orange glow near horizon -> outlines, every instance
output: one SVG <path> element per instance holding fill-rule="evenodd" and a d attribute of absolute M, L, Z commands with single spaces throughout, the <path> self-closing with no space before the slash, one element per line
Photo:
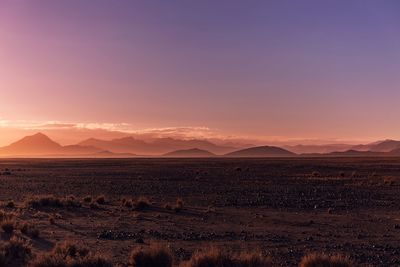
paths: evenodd
<path fill-rule="evenodd" d="M 289 4 L 280 1 L 245 3 L 209 3 L 205 1 L 194 3 L 152 3 L 95 1 L 45 1 L 6 1 L 0 4 L 0 145 L 5 145 L 23 136 L 41 131 L 47 133 L 62 144 L 72 144 L 89 137 L 108 139 L 133 134 L 144 133 L 181 138 L 204 138 L 255 143 L 364 143 L 384 139 L 400 139 L 400 126 L 398 122 L 400 92 L 399 88 L 400 50 L 398 4 L 392 2 L 380 3 L 369 1 L 345 5 L 339 2 L 325 3 L 314 2 Z"/>

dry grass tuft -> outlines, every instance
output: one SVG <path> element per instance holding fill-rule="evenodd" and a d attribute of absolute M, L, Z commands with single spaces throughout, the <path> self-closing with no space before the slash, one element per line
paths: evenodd
<path fill-rule="evenodd" d="M 63 200 L 62 198 L 63 206 L 68 207 L 81 207 L 82 205 L 80 201 L 73 195 L 70 195 L 65 198 Z"/>
<path fill-rule="evenodd" d="M 140 248 L 133 250 L 130 256 L 129 261 L 129 266 L 136 267 L 171 267 L 173 260 L 171 253 L 165 248 L 158 246 L 153 246 L 146 249 Z"/>
<path fill-rule="evenodd" d="M 182 263 L 181 264 L 182 267 L 232 267 L 230 266 L 239 267 L 268 267 L 272 266 L 270 259 L 265 257 L 260 254 L 252 253 L 244 253 L 237 255 L 233 255 L 221 252 L 220 250 L 214 248 L 204 252 L 198 252 L 193 255 L 190 260 Z"/>
<path fill-rule="evenodd" d="M 25 202 L 25 205 L 28 207 L 34 208 L 49 207 L 63 207 L 63 204 L 60 198 L 56 197 L 53 195 L 46 195 L 44 196 L 35 196 L 29 199 Z"/>
<path fill-rule="evenodd" d="M 5 207 L 7 208 L 11 208 L 11 209 L 15 208 L 15 204 L 13 200 L 9 200 L 6 204 Z"/>
<path fill-rule="evenodd" d="M 6 219 L 1 222 L 1 227 L 4 232 L 8 234 L 12 234 L 15 228 L 15 220 L 13 219 Z"/>
<path fill-rule="evenodd" d="M 56 224 L 55 223 L 55 218 L 52 214 L 50 217 L 49 215 L 49 223 L 52 225 Z"/>
<path fill-rule="evenodd" d="M 313 177 L 321 177 L 321 173 L 320 173 L 317 171 L 313 171 L 311 175 Z"/>
<path fill-rule="evenodd" d="M 25 265 L 31 257 L 31 247 L 27 244 L 21 239 L 13 237 L 7 242 L 1 243 L 0 248 L 0 266 L 25 266 Z"/>
<path fill-rule="evenodd" d="M 106 204 L 106 199 L 104 195 L 101 195 L 97 197 L 96 200 L 97 204 L 103 205 Z"/>
<path fill-rule="evenodd" d="M 72 195 L 70 195 L 64 198 L 57 197 L 53 195 L 44 195 L 40 196 L 36 196 L 32 197 L 25 201 L 25 206 L 27 207 L 34 208 L 36 209 L 45 207 L 60 208 L 64 207 L 71 208 L 81 207 L 81 205 L 80 201 L 78 201 L 76 197 Z"/>
<path fill-rule="evenodd" d="M 97 255 L 92 255 L 86 247 L 66 241 L 62 243 L 57 245 L 51 252 L 39 255 L 35 260 L 30 266 L 33 267 L 112 267 L 112 264 L 106 259 Z"/>
<path fill-rule="evenodd" d="M 141 211 L 146 209 L 150 207 L 151 206 L 150 202 L 147 198 L 143 197 L 140 197 L 134 204 L 134 208 L 137 210 Z"/>
<path fill-rule="evenodd" d="M 12 212 L 7 212 L 0 210 L 0 222 L 6 220 L 11 220 L 15 218 L 16 216 L 16 214 Z"/>
<path fill-rule="evenodd" d="M 83 199 L 84 202 L 88 203 L 92 202 L 92 196 L 88 195 L 89 196 L 85 196 Z"/>
<path fill-rule="evenodd" d="M 69 241 L 65 241 L 61 243 L 60 243 L 55 246 L 53 250 L 54 254 L 61 255 L 65 258 L 70 257 L 83 257 L 89 254 L 89 250 L 85 247 Z"/>
<path fill-rule="evenodd" d="M 99 209 L 100 208 L 98 204 L 96 203 L 98 202 L 91 202 L 90 204 L 90 208 L 93 209 Z"/>
<path fill-rule="evenodd" d="M 124 197 L 121 201 L 121 203 L 123 207 L 132 208 L 133 206 L 133 201 L 125 198 Z"/>
<path fill-rule="evenodd" d="M 350 259 L 350 258 L 346 256 L 338 255 L 330 256 L 325 254 L 319 253 L 315 253 L 304 256 L 302 259 L 299 266 L 302 267 L 349 267 L 354 266 L 354 264 Z"/>
<path fill-rule="evenodd" d="M 27 222 L 24 222 L 22 225 L 20 230 L 21 232 L 22 233 L 33 238 L 38 238 L 40 233 L 38 229 L 32 224 Z"/>
<path fill-rule="evenodd" d="M 184 203 L 182 199 L 180 198 L 179 197 L 176 201 L 176 203 L 174 209 L 175 212 L 179 212 L 183 209 Z"/>

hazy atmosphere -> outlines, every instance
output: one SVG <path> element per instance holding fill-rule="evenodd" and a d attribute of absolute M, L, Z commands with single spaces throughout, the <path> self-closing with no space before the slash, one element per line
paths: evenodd
<path fill-rule="evenodd" d="M 379 267 L 400 266 L 400 104 L 400 0 L 0 0 L 0 267 Z"/>
<path fill-rule="evenodd" d="M 398 119 L 400 92 L 398 71 L 400 67 L 400 22 L 398 1 L 230 1 L 95 1 L 17 1 L 5 0 L 0 3 L 0 89 L 2 101 L 0 108 L 0 144 L 4 145 L 51 124 L 53 138 L 62 143 L 71 144 L 83 139 L 78 135 L 53 132 L 58 127 L 65 131 L 67 125 L 78 124 L 80 129 L 89 127 L 132 132 L 179 128 L 208 128 L 194 137 L 236 137 L 269 141 L 302 140 L 316 140 L 325 144 L 336 141 L 360 142 L 400 138 Z M 99 135 L 104 138 L 114 137 L 109 135 Z M 29 131 L 15 131 L 22 128 Z"/>

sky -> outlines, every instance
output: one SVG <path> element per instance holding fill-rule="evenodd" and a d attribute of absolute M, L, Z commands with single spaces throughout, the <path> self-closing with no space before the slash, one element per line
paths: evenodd
<path fill-rule="evenodd" d="M 368 0 L 304 1 L 273 0 L 269 1 L 204 0 L 200 1 L 171 0 L 121 1 L 105 0 L 90 1 L 74 0 L 2 0 L 0 6 L 0 146 L 29 132 L 51 129 L 60 142 L 73 143 L 83 136 L 76 133 L 84 131 L 106 138 L 115 136 L 115 132 L 171 132 L 185 129 L 185 133 L 198 137 L 238 138 L 268 141 L 313 140 L 321 142 L 364 141 L 391 138 L 400 140 L 400 126 L 398 122 L 400 93 L 400 2 L 395 0 L 373 1 Z"/>

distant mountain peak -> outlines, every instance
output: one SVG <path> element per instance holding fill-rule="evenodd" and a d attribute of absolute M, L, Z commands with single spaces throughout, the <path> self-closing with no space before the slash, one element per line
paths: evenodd
<path fill-rule="evenodd" d="M 162 156 L 169 157 L 212 157 L 216 156 L 216 155 L 206 150 L 201 149 L 197 148 L 193 148 L 189 149 L 186 149 L 173 151 L 165 154 Z"/>
<path fill-rule="evenodd" d="M 51 139 L 46 135 L 40 132 L 37 133 L 29 136 L 26 136 L 18 141 L 10 145 L 21 143 L 23 143 L 29 145 L 34 145 L 35 143 L 40 144 L 38 143 L 42 144 L 45 143 L 50 145 L 50 144 L 54 146 L 60 146 L 60 147 L 62 146 Z"/>
<path fill-rule="evenodd" d="M 226 154 L 225 156 L 230 157 L 291 157 L 296 155 L 296 154 L 282 148 L 273 146 L 259 146 L 257 147 L 253 147 L 240 150 Z"/>

